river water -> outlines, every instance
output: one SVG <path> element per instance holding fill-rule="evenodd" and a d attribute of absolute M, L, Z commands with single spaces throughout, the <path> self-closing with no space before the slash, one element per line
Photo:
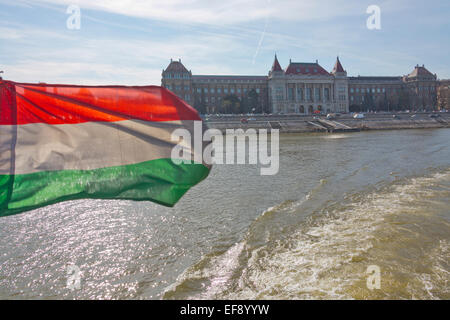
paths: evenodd
<path fill-rule="evenodd" d="M 293 134 L 280 136 L 280 170 L 276 176 L 260 176 L 258 165 L 216 165 L 207 179 L 189 191 L 174 208 L 166 208 L 149 202 L 82 200 L 66 202 L 18 215 L 0 218 L 0 298 L 65 299 L 391 299 L 450 299 L 450 129 L 386 131 L 333 134 Z M 370 290 L 367 285 L 369 265 L 380 269 L 380 289 Z M 66 268 L 75 264 L 80 270 L 80 289 L 71 290 L 66 284 L 72 276 Z"/>

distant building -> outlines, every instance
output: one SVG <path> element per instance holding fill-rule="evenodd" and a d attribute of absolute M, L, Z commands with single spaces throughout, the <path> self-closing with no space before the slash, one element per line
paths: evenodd
<path fill-rule="evenodd" d="M 180 61 L 171 60 L 169 65 L 162 73 L 162 86 L 167 88 L 192 105 L 202 113 L 244 113 L 251 112 L 311 114 L 318 112 L 324 113 L 335 112 L 364 111 L 372 110 L 377 111 L 383 110 L 388 111 L 406 109 L 412 110 L 433 109 L 437 108 L 437 91 L 438 83 L 436 75 L 431 74 L 425 67 L 417 65 L 411 73 L 405 76 L 389 77 L 348 77 L 338 57 L 332 71 L 328 72 L 317 62 L 295 62 L 289 61 L 287 68 L 283 70 L 275 54 L 274 62 L 267 76 L 193 75 Z"/>
<path fill-rule="evenodd" d="M 439 83 L 437 95 L 438 105 L 438 109 L 441 110 L 446 110 L 444 109 L 450 110 L 450 79 L 445 79 L 447 80 L 440 80 Z"/>
<path fill-rule="evenodd" d="M 316 62 L 314 63 L 308 63 L 290 62 L 286 70 L 282 69 L 276 56 L 268 77 L 270 111 L 273 113 L 290 113 L 311 114 L 316 111 L 325 112 L 348 112 L 348 101 L 347 88 L 348 82 L 346 73 L 343 69 L 338 59 L 332 73 L 329 73 Z"/>
<path fill-rule="evenodd" d="M 268 80 L 266 76 L 239 76 L 217 75 L 192 75 L 192 72 L 187 70 L 181 62 L 181 60 L 175 61 L 171 59 L 169 66 L 162 72 L 162 85 L 193 106 L 202 113 L 224 113 L 224 99 L 234 97 L 241 102 L 247 102 L 247 111 L 260 113 L 268 111 L 268 101 L 267 96 Z M 253 104 L 249 101 L 251 97 L 255 97 Z"/>

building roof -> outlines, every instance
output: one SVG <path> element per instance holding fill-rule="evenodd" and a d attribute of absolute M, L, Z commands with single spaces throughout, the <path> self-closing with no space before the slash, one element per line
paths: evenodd
<path fill-rule="evenodd" d="M 302 75 L 329 75 L 329 73 L 316 62 L 317 63 L 291 62 L 287 68 L 285 73 L 287 74 Z"/>
<path fill-rule="evenodd" d="M 402 77 L 398 76 L 358 76 L 356 77 L 349 77 L 349 80 L 352 81 L 395 81 L 395 82 L 399 81 L 401 82 L 402 81 Z"/>
<path fill-rule="evenodd" d="M 168 72 L 184 73 L 189 73 L 189 72 L 184 66 L 181 62 L 181 58 L 179 61 L 173 61 L 171 58 L 171 61 L 167 68 L 163 71 Z"/>
<path fill-rule="evenodd" d="M 337 59 L 333 69 L 332 72 L 333 73 L 341 72 L 344 73 L 345 71 L 340 62 L 339 57 L 337 57 Z"/>
<path fill-rule="evenodd" d="M 275 57 L 271 70 L 272 72 L 277 71 L 283 71 L 278 61 L 276 54 L 275 53 Z"/>
<path fill-rule="evenodd" d="M 257 80 L 261 80 L 265 81 L 267 80 L 267 76 L 262 76 L 242 75 L 193 75 L 192 78 L 194 80 L 237 80 L 242 81 Z"/>
<path fill-rule="evenodd" d="M 418 77 L 423 76 L 430 77 L 428 76 L 434 77 L 434 75 L 425 68 L 424 65 L 421 67 L 418 65 L 417 64 L 415 68 L 407 77 L 413 78 L 411 77 Z"/>

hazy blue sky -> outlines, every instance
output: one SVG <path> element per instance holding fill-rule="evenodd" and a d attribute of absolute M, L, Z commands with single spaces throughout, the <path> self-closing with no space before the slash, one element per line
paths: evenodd
<path fill-rule="evenodd" d="M 324 68 L 330 71 L 338 54 L 349 75 L 401 75 L 409 73 L 416 64 L 423 64 L 440 78 L 450 78 L 450 0 L 387 0 L 383 1 L 373 0 L 306 0 L 253 0 L 249 1 L 223 0 L 198 1 L 194 0 L 95 0 L 0 0 L 0 69 L 5 71 L 4 78 L 25 82 L 34 82 L 92 84 L 160 84 L 161 70 L 167 66 L 171 58 L 180 59 L 195 74 L 267 74 L 276 51 L 283 69 L 292 60 L 298 62 L 312 62 L 317 59 Z M 381 30 L 370 30 L 366 27 L 367 7 L 373 4 L 381 7 Z M 69 15 L 65 12 L 71 3 L 81 7 L 81 29 L 71 30 L 65 26 Z"/>

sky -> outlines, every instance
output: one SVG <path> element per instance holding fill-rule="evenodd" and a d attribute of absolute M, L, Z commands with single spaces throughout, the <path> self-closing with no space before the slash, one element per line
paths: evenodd
<path fill-rule="evenodd" d="M 450 1 L 446 0 L 273 0 L 251 0 L 247 1 L 227 0 L 95 0 L 0 0 L 0 70 L 4 71 L 3 78 L 20 82 L 38 82 L 95 85 L 108 84 L 133 85 L 160 85 L 162 69 L 166 68 L 172 58 L 181 61 L 194 74 L 267 75 L 276 54 L 282 67 L 286 68 L 291 58 L 293 62 L 318 62 L 325 70 L 332 71 L 337 55 L 350 76 L 366 75 L 381 76 L 400 76 L 410 73 L 418 63 L 442 79 L 450 79 Z M 366 12 L 370 4 L 380 7 L 380 29 L 369 29 L 366 22 L 372 14 Z M 73 12 L 67 13 L 68 7 L 74 5 L 80 8 L 80 28 L 68 28 L 67 21 L 73 22 Z"/>

